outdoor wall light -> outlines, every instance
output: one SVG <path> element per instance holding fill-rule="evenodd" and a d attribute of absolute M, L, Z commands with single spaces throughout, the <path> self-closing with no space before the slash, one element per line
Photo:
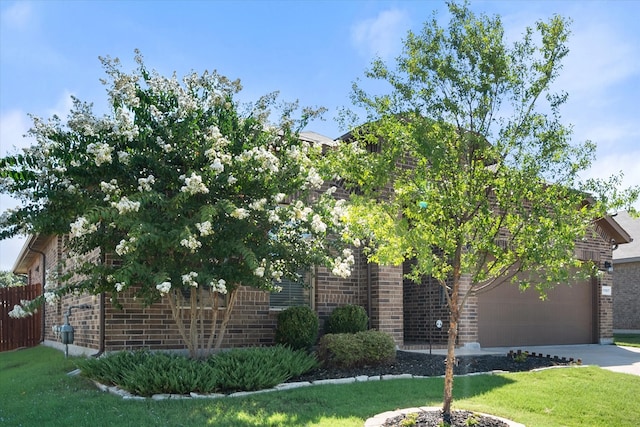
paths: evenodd
<path fill-rule="evenodd" d="M 609 261 L 605 261 L 604 264 L 604 270 L 610 273 L 614 272 L 613 271 L 613 264 Z"/>

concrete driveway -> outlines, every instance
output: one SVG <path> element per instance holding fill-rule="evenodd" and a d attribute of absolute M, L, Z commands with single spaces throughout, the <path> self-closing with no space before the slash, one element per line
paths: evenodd
<path fill-rule="evenodd" d="M 631 374 L 640 376 L 640 348 L 636 347 L 627 347 L 612 345 L 588 344 L 583 344 L 579 345 L 530 346 L 512 347 L 496 347 L 477 349 L 468 349 L 464 348 L 456 349 L 456 355 L 475 355 L 506 354 L 511 350 L 515 351 L 519 350 L 546 355 L 570 358 L 576 360 L 580 359 L 583 365 L 596 365 L 612 371 Z M 433 350 L 433 354 L 446 354 L 446 350 Z"/>
<path fill-rule="evenodd" d="M 596 365 L 608 370 L 636 375 L 640 376 L 640 348 L 636 347 L 627 347 L 612 345 L 586 344 L 584 345 L 544 346 L 525 347 L 521 349 L 531 352 L 539 353 L 568 358 L 581 359 L 583 365 Z"/>

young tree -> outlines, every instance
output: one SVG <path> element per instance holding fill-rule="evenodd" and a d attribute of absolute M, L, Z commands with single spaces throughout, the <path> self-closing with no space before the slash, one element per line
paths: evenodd
<path fill-rule="evenodd" d="M 0 159 L 1 191 L 23 200 L 23 207 L 5 214 L 0 225 L 3 238 L 22 233 L 69 234 L 68 248 L 74 255 L 65 265 L 61 289 L 49 289 L 42 299 L 51 300 L 69 292 L 110 293 L 116 305 L 119 294 L 128 290 L 147 304 L 166 298 L 192 357 L 200 356 L 221 345 L 240 285 L 276 292 L 281 278 L 296 278 L 299 272 L 313 265 L 329 265 L 337 275 L 348 276 L 353 257 L 336 236 L 344 235 L 341 220 L 343 204 L 331 197 L 332 190 L 319 192 L 324 181 L 316 167 L 323 149 L 299 138 L 299 130 L 319 111 L 300 110 L 293 104 L 276 105 L 276 94 L 269 95 L 242 109 L 234 97 L 241 88 L 238 81 L 231 81 L 217 73 L 189 74 L 180 82 L 175 76 L 167 78 L 147 69 L 137 53 L 138 70 L 130 74 L 122 72 L 117 59 L 101 59 L 108 75 L 106 82 L 113 114 L 102 117 L 95 116 L 90 105 L 76 100 L 65 126 L 56 116 L 48 121 L 35 118 L 31 134 L 38 142 L 21 153 Z M 276 124 L 269 121 L 272 108 L 281 112 Z M 217 317 L 225 293 L 223 319 Z M 30 310 L 18 307 L 13 314 L 21 314 Z"/>
<path fill-rule="evenodd" d="M 561 123 L 559 109 L 568 95 L 551 93 L 550 88 L 568 51 L 565 44 L 569 33 L 566 20 L 557 16 L 526 30 L 521 40 L 507 45 L 500 17 L 476 16 L 466 4 L 449 3 L 450 24 L 443 29 L 435 18 L 427 22 L 420 33 L 409 33 L 394 70 L 377 59 L 365 76 L 389 85 L 390 93 L 370 94 L 358 83 L 354 84 L 353 103 L 367 112 L 367 124 L 354 127 L 342 148 L 333 153 L 342 178 L 355 189 L 349 207 L 350 234 L 362 239 L 371 261 L 396 265 L 413 260 L 409 277 L 419 283 L 422 277 L 431 276 L 442 286 L 449 310 L 448 348 L 443 405 L 446 422 L 450 419 L 456 341 L 460 317 L 468 297 L 510 281 L 524 288 L 533 283 L 542 292 L 555 284 L 569 281 L 574 271 L 584 266 L 574 257 L 575 242 L 590 233 L 590 225 L 610 209 L 637 196 L 637 189 L 608 195 L 599 191 L 608 187 L 597 181 L 580 182 L 579 173 L 590 166 L 596 146 L 589 142 L 574 145 L 570 140 L 571 128 Z M 586 194 L 595 192 L 593 200 L 585 204 Z M 608 184 L 616 184 L 616 176 Z"/>

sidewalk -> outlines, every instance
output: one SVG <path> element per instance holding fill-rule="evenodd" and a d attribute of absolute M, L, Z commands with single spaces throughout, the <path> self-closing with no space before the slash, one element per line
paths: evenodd
<path fill-rule="evenodd" d="M 627 347 L 612 345 L 588 344 L 574 345 L 534 346 L 506 347 L 496 347 L 476 349 L 462 348 L 456 349 L 456 356 L 481 355 L 504 355 L 508 354 L 510 350 L 517 351 L 527 351 L 530 353 L 541 353 L 546 355 L 577 359 L 581 359 L 583 365 L 596 365 L 608 370 L 636 375 L 640 376 L 640 348 L 636 347 Z M 433 349 L 431 353 L 441 355 L 446 355 L 446 349 Z M 420 352 L 429 352 L 429 350 L 420 350 Z"/>

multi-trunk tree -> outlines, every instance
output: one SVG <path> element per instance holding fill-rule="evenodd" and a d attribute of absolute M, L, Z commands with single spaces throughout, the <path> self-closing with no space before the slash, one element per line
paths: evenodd
<path fill-rule="evenodd" d="M 500 17 L 476 16 L 466 4 L 449 3 L 450 23 L 445 29 L 434 16 L 418 33 L 409 32 L 394 69 L 377 59 L 365 75 L 380 87 L 388 86 L 388 92 L 375 93 L 366 89 L 367 81 L 354 84 L 353 103 L 368 114 L 363 124 L 353 127 L 344 145 L 332 154 L 342 179 L 354 188 L 349 207 L 350 234 L 361 239 L 371 261 L 396 265 L 411 260 L 410 278 L 418 282 L 429 275 L 442 286 L 449 310 L 448 348 L 443 405 L 446 422 L 450 418 L 455 350 L 460 317 L 470 296 L 510 281 L 524 289 L 532 284 L 541 291 L 569 281 L 575 273 L 591 269 L 575 258 L 575 243 L 590 234 L 593 221 L 637 195 L 637 189 L 612 193 L 599 192 L 611 187 L 597 181 L 581 182 L 579 174 L 589 168 L 594 156 L 594 143 L 572 143 L 571 128 L 561 122 L 560 108 L 567 98 L 565 93 L 553 94 L 551 88 L 567 52 L 568 22 L 557 15 L 526 30 L 520 40 L 507 44 Z"/>
<path fill-rule="evenodd" d="M 189 74 L 180 81 L 175 77 L 167 78 L 147 69 L 137 54 L 138 69 L 129 74 L 122 72 L 117 59 L 102 59 L 108 77 L 106 81 L 112 113 L 98 118 L 90 105 L 76 100 L 66 123 L 55 117 L 46 121 L 35 117 L 31 134 L 38 142 L 19 153 L 0 159 L 0 190 L 22 200 L 21 208 L 4 213 L 0 225 L 3 239 L 20 233 L 69 235 L 67 250 L 71 256 L 64 265 L 60 288 L 47 290 L 43 298 L 50 301 L 70 292 L 109 293 L 116 304 L 122 292 L 130 292 L 149 305 L 163 298 L 169 302 L 179 330 L 194 358 L 220 346 L 241 285 L 277 293 L 282 278 L 296 279 L 298 274 L 313 265 L 327 265 L 336 275 L 347 276 L 354 258 L 341 242 L 344 204 L 332 198 L 332 188 L 320 192 L 324 180 L 318 171 L 322 148 L 299 138 L 299 130 L 319 112 L 299 109 L 293 104 L 277 104 L 275 95 L 267 95 L 253 104 L 242 107 L 235 97 L 241 85 L 216 73 Z M 13 314 L 22 316 L 38 302 L 14 309 Z M 272 122 L 272 109 L 281 114 Z"/>

